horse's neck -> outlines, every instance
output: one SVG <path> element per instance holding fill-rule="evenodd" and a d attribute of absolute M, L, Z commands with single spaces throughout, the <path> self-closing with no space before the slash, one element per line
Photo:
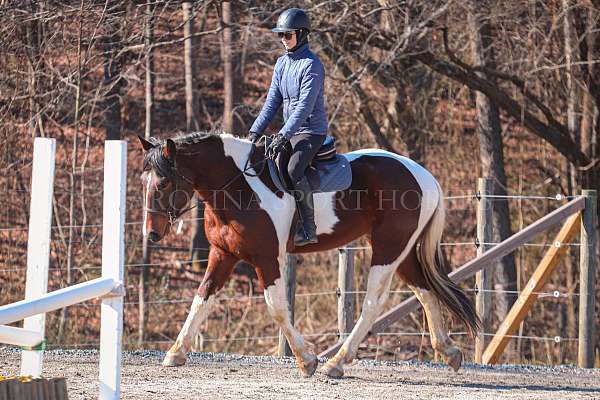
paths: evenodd
<path fill-rule="evenodd" d="M 198 170 L 198 157 L 202 157 L 204 164 L 203 170 L 213 168 L 215 172 L 207 175 L 208 180 L 203 180 L 203 187 L 197 187 L 196 190 L 206 192 L 222 186 L 242 171 L 246 164 L 251 148 L 251 144 L 248 140 L 240 139 L 228 134 L 223 134 L 218 136 L 222 145 L 218 145 L 214 142 L 210 144 L 201 142 L 193 145 L 196 146 L 209 146 L 207 147 L 196 147 L 188 148 L 187 154 L 191 157 L 187 159 L 186 163 L 191 170 Z M 230 164 L 229 158 L 233 160 L 236 168 L 227 168 Z"/>
<path fill-rule="evenodd" d="M 210 165 L 214 168 L 218 166 L 230 166 L 229 157 L 234 161 L 235 168 L 231 169 L 229 168 L 221 169 L 218 174 L 210 175 L 215 178 L 210 182 L 206 182 L 206 187 L 195 187 L 202 200 L 208 201 L 207 209 L 210 209 L 213 214 L 223 220 L 227 219 L 226 210 L 220 210 L 219 207 L 210 207 L 211 201 L 214 201 L 214 190 L 221 191 L 226 191 L 230 190 L 229 185 L 240 178 L 240 174 L 245 167 L 249 156 L 252 145 L 250 141 L 237 138 L 228 134 L 223 134 L 219 136 L 222 143 L 223 155 L 218 151 L 211 152 Z"/>

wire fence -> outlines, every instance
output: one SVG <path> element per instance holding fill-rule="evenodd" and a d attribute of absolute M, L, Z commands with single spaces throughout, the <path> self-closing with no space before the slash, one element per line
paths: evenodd
<path fill-rule="evenodd" d="M 260 336 L 245 336 L 224 338 L 206 337 L 200 337 L 200 343 L 224 343 L 240 341 L 250 342 L 267 341 L 279 341 L 280 335 L 262 335 Z M 565 342 L 578 342 L 579 338 L 573 338 L 558 336 L 541 336 L 519 335 L 500 335 L 512 339 L 526 340 L 540 342 L 549 342 L 557 344 Z M 430 337 L 430 332 L 420 331 L 422 332 L 382 332 L 371 335 L 371 337 L 379 338 L 390 337 Z M 100 342 L 98 341 L 82 343 L 52 344 L 47 345 L 47 349 L 82 348 L 99 348 Z M 169 346 L 174 343 L 175 338 L 168 340 L 149 340 L 139 341 L 135 340 L 123 341 L 123 345 L 130 346 L 138 348 L 142 345 L 165 345 Z M 323 333 L 303 334 L 302 336 L 307 339 L 314 338 L 321 338 L 334 337 L 339 338 L 339 332 L 321 332 Z M 448 332 L 448 336 L 452 337 L 461 336 L 469 336 L 468 332 L 457 331 L 459 332 Z M 495 337 L 495 333 L 488 332 L 480 334 L 486 337 Z M 379 340 L 375 346 L 379 347 Z"/>
<path fill-rule="evenodd" d="M 559 335 L 553 336 L 541 336 L 512 334 L 503 336 L 512 339 L 530 340 L 540 342 L 552 342 L 556 343 L 567 342 L 578 342 L 578 338 L 563 337 Z M 280 340 L 278 335 L 252 336 L 221 338 L 202 338 L 201 341 L 205 343 L 216 342 L 227 342 L 244 341 L 248 342 L 259 341 Z M 343 294 L 365 295 L 367 290 L 340 291 L 336 290 L 295 294 L 295 299 L 311 297 L 326 296 L 336 297 Z M 263 295 L 245 296 L 225 296 L 219 295 L 215 300 L 220 303 L 235 302 L 247 302 L 266 301 Z M 157 299 L 144 301 L 146 305 L 171 305 L 191 304 L 194 297 L 173 299 Z M 372 335 L 376 337 L 428 337 L 431 333 L 424 331 L 418 332 L 382 332 Z M 568 293 L 556 290 L 547 292 L 532 292 L 539 298 L 551 298 L 556 299 L 580 296 L 578 293 Z M 134 340 L 122 342 L 127 346 L 154 345 L 172 345 L 175 339 L 152 341 L 146 340 L 141 342 Z M 99 342 L 63 344 L 49 345 L 48 348 L 86 348 L 99 346 Z M 324 332 L 313 334 L 302 334 L 306 338 L 324 338 L 334 336 L 339 337 L 339 333 Z M 100 303 L 84 302 L 69 306 L 74 308 L 79 307 L 89 308 L 94 307 L 100 307 Z M 389 294 L 399 294 L 412 295 L 414 291 L 405 289 L 390 290 Z M 508 293 L 517 294 L 521 292 L 506 290 L 491 289 L 484 291 L 496 294 Z M 469 332 L 448 332 L 449 336 L 467 336 Z M 138 306 L 140 301 L 125 301 L 124 306 Z M 465 291 L 476 294 L 480 289 L 466 288 Z M 480 333 L 487 337 L 493 337 L 497 333 L 490 332 Z"/>
<path fill-rule="evenodd" d="M 101 224 L 81 224 L 77 225 L 52 225 L 51 229 L 55 230 L 56 229 L 66 229 L 89 228 L 101 228 L 104 226 Z M 23 227 L 4 228 L 0 228 L 0 232 L 4 232 L 21 231 L 28 230 L 28 227 L 22 226 Z M 142 220 L 140 221 L 131 221 L 125 222 L 125 226 L 137 225 L 141 225 L 145 222 Z M 180 220 L 184 222 L 200 221 L 204 220 L 203 216 L 196 218 L 189 218 Z"/>
<path fill-rule="evenodd" d="M 450 196 L 443 197 L 446 200 L 469 199 L 474 200 L 482 198 L 501 199 L 524 200 L 555 200 L 559 201 L 566 200 L 571 200 L 582 196 L 571 196 L 560 194 L 553 196 L 516 195 L 481 195 L 476 193 L 464 195 Z M 51 229 L 90 228 L 97 228 L 102 227 L 102 224 L 84 224 L 82 225 L 53 225 Z M 19 227 L 6 227 L 0 228 L 0 232 L 15 231 L 20 231 L 29 229 L 25 226 Z M 138 221 L 132 221 L 126 222 L 126 225 L 139 225 L 143 224 L 143 220 Z M 204 219 L 200 217 L 198 218 L 191 218 L 181 219 L 185 222 L 190 222 Z"/>
<path fill-rule="evenodd" d="M 223 343 L 241 341 L 247 342 L 272 341 L 280 340 L 278 335 L 258 335 L 254 336 L 209 338 L 201 337 L 201 343 Z M 553 336 L 540 336 L 520 334 L 502 335 L 511 339 L 526 340 L 540 342 L 552 342 L 558 344 L 562 342 L 577 342 L 579 338 L 563 337 L 559 335 Z M 367 294 L 366 290 L 343 291 L 337 290 L 294 294 L 296 299 L 302 298 L 324 296 L 338 297 L 341 293 L 347 294 L 362 295 Z M 251 302 L 264 302 L 265 298 L 261 295 L 225 296 L 221 295 L 216 298 L 217 303 L 240 302 L 244 303 Z M 378 338 L 391 337 L 429 337 L 430 333 L 426 331 L 406 332 L 382 332 L 371 335 Z M 145 301 L 145 305 L 165 305 L 170 304 L 174 305 L 191 304 L 194 297 L 173 299 L 157 299 Z M 168 340 L 145 340 L 140 342 L 136 340 L 124 341 L 124 345 L 138 348 L 145 345 L 173 345 L 175 338 Z M 548 292 L 532 292 L 539 298 L 551 298 L 555 299 L 580 296 L 576 293 L 566 293 L 557 290 Z M 97 347 L 100 342 L 90 342 L 88 343 L 77 343 L 49 345 L 48 348 L 82 348 Z M 339 337 L 339 332 L 325 332 L 312 334 L 302 334 L 306 338 L 316 338 Z M 390 290 L 390 294 L 397 294 L 412 295 L 414 291 L 405 289 Z M 84 302 L 69 307 L 100 307 L 99 303 Z M 497 294 L 506 293 L 519 294 L 515 291 L 491 289 L 485 291 Z M 457 332 L 448 332 L 449 336 L 468 336 L 468 332 L 459 331 Z M 124 306 L 138 306 L 140 301 L 125 301 Z M 485 332 L 480 334 L 487 337 L 494 337 L 497 333 Z M 477 293 L 478 289 L 468 288 L 464 290 L 471 293 Z"/>
<path fill-rule="evenodd" d="M 464 195 L 448 196 L 444 200 L 476 200 L 484 198 L 499 200 L 551 200 L 560 201 L 574 199 L 581 196 L 568 196 L 561 194 L 553 196 L 519 195 L 482 195 L 478 193 L 473 193 Z M 578 338 L 555 336 L 513 335 L 504 335 L 512 339 L 559 343 L 564 342 L 578 342 Z M 202 342 L 271 341 L 279 340 L 279 335 L 265 335 L 261 336 L 247 336 L 223 338 L 202 338 Z M 294 294 L 296 298 L 303 298 L 325 296 L 339 296 L 343 294 L 362 295 L 367 294 L 365 290 L 342 291 L 336 290 Z M 171 261 L 155 263 L 133 263 L 125 264 L 125 268 L 156 267 L 165 267 L 180 268 L 184 265 L 191 264 L 193 261 Z M 246 296 L 219 296 L 215 299 L 220 303 L 233 302 L 251 302 L 264 301 L 264 296 L 260 295 Z M 547 299 L 562 299 L 572 297 L 579 297 L 578 293 L 555 291 L 533 292 L 538 298 Z M 162 298 L 144 301 L 145 305 L 191 304 L 193 297 L 172 299 Z M 430 336 L 429 332 L 382 332 L 372 335 L 378 338 L 387 337 L 421 337 Z M 481 242 L 474 241 L 442 242 L 441 246 L 496 246 L 499 242 Z M 147 341 L 126 341 L 122 343 L 127 346 L 154 345 L 171 345 L 175 338 L 167 340 Z M 82 348 L 99 346 L 99 341 L 86 343 L 49 345 L 48 348 Z M 523 246 L 538 247 L 581 246 L 581 243 L 555 243 L 527 243 Z M 102 228 L 102 224 L 82 224 L 80 225 L 53 225 L 51 229 Z M 339 333 L 324 332 L 302 335 L 307 338 L 314 338 L 339 337 Z M 72 267 L 73 271 L 101 270 L 101 264 Z M 189 251 L 191 248 L 179 248 L 171 246 L 151 246 L 153 250 Z M 520 294 L 519 291 L 496 289 L 483 290 L 495 294 Z M 76 304 L 70 307 L 99 307 L 100 303 L 88 302 Z M 14 227 L 12 228 L 0 228 L 0 232 L 25 231 L 28 227 Z M 367 246 L 349 246 L 342 249 L 355 251 L 371 249 Z M 0 269 L 0 273 L 15 272 L 24 272 L 26 267 L 7 269 Z M 399 294 L 412 295 L 414 291 L 408 290 L 390 290 L 389 294 Z M 143 225 L 143 221 L 127 221 L 126 226 Z M 125 301 L 124 306 L 138 306 L 140 301 Z M 468 332 L 449 332 L 449 336 L 466 336 Z M 464 288 L 467 293 L 477 294 L 480 290 L 475 288 Z M 201 217 L 183 219 L 184 222 L 201 221 Z M 142 247 L 138 242 L 128 242 L 128 246 Z M 50 268 L 50 271 L 65 271 L 65 268 Z M 495 333 L 485 332 L 482 336 L 495 336 Z M 208 248 L 193 248 L 207 252 Z M 205 259 L 195 261 L 206 262 Z"/>
<path fill-rule="evenodd" d="M 365 295 L 368 291 L 364 290 L 342 291 L 337 289 L 328 291 L 315 292 L 295 293 L 295 298 L 298 299 L 310 297 L 327 296 L 338 296 L 345 294 Z M 233 302 L 265 301 L 264 295 L 257 295 L 249 296 L 245 295 L 235 296 L 227 296 L 219 295 L 214 300 L 220 303 Z M 555 290 L 548 292 L 533 292 L 531 293 L 541 299 L 546 298 L 558 299 L 563 298 L 576 297 L 581 296 L 577 293 L 571 293 Z M 162 298 L 144 301 L 144 304 L 191 304 L 195 297 L 185 297 L 176 299 Z M 498 294 L 520 294 L 520 291 L 502 290 L 491 289 L 480 291 Z M 68 307 L 91 307 L 101 305 L 91 302 L 81 302 Z M 399 294 L 412 295 L 415 293 L 411 290 L 390 290 L 388 294 Z M 475 294 L 481 290 L 474 288 L 465 288 L 464 291 Z M 140 301 L 126 301 L 123 305 L 139 305 Z"/>
<path fill-rule="evenodd" d="M 196 262 L 207 262 L 209 259 L 200 259 L 196 260 L 176 261 L 161 262 L 157 263 L 134 263 L 124 264 L 124 268 L 156 267 L 180 267 L 181 265 L 192 264 Z M 70 267 L 74 271 L 99 270 L 103 269 L 101 265 L 94 265 L 92 266 L 76 266 Z M 0 273 L 15 272 L 25 272 L 27 267 L 23 267 L 10 269 L 0 269 Z M 54 267 L 47 270 L 52 271 L 66 271 L 66 268 L 60 268 Z"/>

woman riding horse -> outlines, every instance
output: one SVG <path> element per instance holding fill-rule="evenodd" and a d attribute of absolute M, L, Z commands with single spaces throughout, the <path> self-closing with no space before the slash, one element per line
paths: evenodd
<path fill-rule="evenodd" d="M 301 9 L 291 8 L 282 13 L 273 32 L 277 32 L 286 50 L 285 54 L 278 59 L 275 66 L 270 87 L 266 101 L 259 115 L 250 129 L 250 137 L 253 142 L 257 141 L 276 114 L 279 108 L 283 103 L 283 113 L 285 124 L 274 138 L 266 152 L 269 157 L 277 160 L 279 170 L 288 172 L 291 181 L 299 215 L 298 224 L 294 238 L 295 246 L 301 246 L 317 243 L 316 226 L 314 220 L 314 210 L 313 193 L 305 172 L 324 141 L 327 133 L 327 118 L 324 101 L 324 67 L 318 57 L 309 50 L 308 37 L 310 30 L 309 16 Z M 284 150 L 288 141 L 291 145 L 291 154 L 285 154 Z"/>
<path fill-rule="evenodd" d="M 236 263 L 243 260 L 253 265 L 264 291 L 265 302 L 269 313 L 285 335 L 303 375 L 311 376 L 317 368 L 318 359 L 291 321 L 282 270 L 288 253 L 318 252 L 337 248 L 365 236 L 372 247 L 371 265 L 360 317 L 337 353 L 320 370 L 331 378 L 344 375 L 344 366 L 356 356 L 358 348 L 382 312 L 394 274 L 409 286 L 423 306 L 428 322 L 432 346 L 455 371 L 462 363 L 462 353 L 448 337 L 440 309 L 441 303 L 474 334 L 480 329 L 480 322 L 468 297 L 448 276 L 442 262 L 440 243 L 445 220 L 443 192 L 438 182 L 427 170 L 410 159 L 380 149 L 366 149 L 344 154 L 352 171 L 351 187 L 337 192 L 319 192 L 314 195 L 314 223 L 307 211 L 313 211 L 312 194 L 302 174 L 324 136 L 326 125 L 322 94 L 322 66 L 307 48 L 308 18 L 303 25 L 291 25 L 290 15 L 303 16 L 302 11 L 289 11 L 279 21 L 280 29 L 300 28 L 283 41 L 291 45 L 298 36 L 297 48 L 278 60 L 267 104 L 254 126 L 257 135 L 262 132 L 280 104 L 285 104 L 286 124 L 269 149 L 270 156 L 280 153 L 289 137 L 293 148 L 290 174 L 298 191 L 307 195 L 303 198 L 280 191 L 273 182 L 267 169 L 252 167 L 264 162 L 264 148 L 259 142 L 259 151 L 254 151 L 255 143 L 229 135 L 195 133 L 164 141 L 139 139 L 145 152 L 142 179 L 144 191 L 144 214 L 143 233 L 154 242 L 165 237 L 180 216 L 190 209 L 188 205 L 194 191 L 205 204 L 204 227 L 210 246 L 207 269 L 191 306 L 189 314 L 175 342 L 162 361 L 165 366 L 184 365 L 192 342 L 216 301 L 217 293 L 229 278 Z M 308 217 L 303 220 L 312 223 L 297 243 L 292 225 L 297 207 Z"/>

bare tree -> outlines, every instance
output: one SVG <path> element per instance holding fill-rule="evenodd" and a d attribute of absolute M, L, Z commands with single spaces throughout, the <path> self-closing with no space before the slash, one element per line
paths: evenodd
<path fill-rule="evenodd" d="M 598 61 L 600 57 L 600 42 L 599 38 L 600 20 L 600 0 L 591 0 L 591 6 L 576 7 L 573 11 L 574 25 L 577 36 L 578 57 L 580 61 L 583 91 L 582 108 L 582 115 L 580 129 L 581 150 L 591 160 L 596 160 L 600 154 L 600 106 L 600 68 Z M 600 176 L 597 172 L 596 175 L 590 177 L 591 180 L 596 181 L 600 180 Z"/>
<path fill-rule="evenodd" d="M 579 103 L 579 92 L 575 86 L 576 80 L 573 65 L 574 58 L 576 54 L 574 47 L 576 42 L 574 36 L 574 27 L 572 21 L 571 0 L 563 0 L 562 5 L 564 41 L 565 65 L 565 79 L 567 102 L 567 126 L 573 140 L 576 144 L 581 145 L 579 125 L 577 125 L 576 104 Z M 574 296 L 570 295 L 567 299 L 566 303 L 563 307 L 563 317 L 562 321 L 566 328 L 567 333 L 569 337 L 574 337 L 577 333 L 577 326 Z M 576 171 L 568 161 L 564 160 L 564 166 L 566 185 L 569 196 L 575 194 L 577 183 Z M 574 291 L 576 278 L 574 261 L 572 257 L 565 258 L 566 270 L 566 285 L 571 295 Z M 589 96 L 589 92 L 586 92 L 587 97 L 584 102 L 591 100 Z"/>
<path fill-rule="evenodd" d="M 237 42 L 239 38 L 238 29 L 235 25 L 236 7 L 239 5 L 234 1 L 224 1 L 222 4 L 222 18 L 225 25 L 222 32 L 221 45 L 221 51 L 223 60 L 224 80 L 224 96 L 223 129 L 225 132 L 236 133 L 240 133 L 242 128 L 239 117 L 236 117 L 235 109 L 241 102 L 243 85 L 239 53 L 237 50 Z"/>
<path fill-rule="evenodd" d="M 44 136 L 44 131 L 43 118 L 40 105 L 40 87 L 41 83 L 39 78 L 40 74 L 40 70 L 43 66 L 43 60 L 40 56 L 40 48 L 44 35 L 44 27 L 43 20 L 37 17 L 37 13 L 43 5 L 43 2 L 39 2 L 32 1 L 29 2 L 31 17 L 25 24 L 27 49 L 28 67 L 29 111 L 29 131 L 31 137 Z"/>
<path fill-rule="evenodd" d="M 123 58 L 121 52 L 123 45 L 121 34 L 121 24 L 124 20 L 122 14 L 125 12 L 123 3 L 115 0 L 109 0 L 107 3 L 107 8 L 104 26 L 105 31 L 102 40 L 104 64 L 104 84 L 106 91 L 104 98 L 104 105 L 105 113 L 104 126 L 107 140 L 117 140 L 121 138 L 122 122 L 120 97 L 123 83 L 121 76 Z"/>
<path fill-rule="evenodd" d="M 192 1 L 184 1 L 182 4 L 183 15 L 184 39 L 184 54 L 185 76 L 186 119 L 186 130 L 189 132 L 200 130 L 197 113 L 198 113 L 197 96 L 194 78 L 196 74 L 194 56 L 194 26 L 195 14 Z"/>
<path fill-rule="evenodd" d="M 154 42 L 155 4 L 150 3 L 146 5 L 144 17 L 145 22 L 144 27 L 144 39 L 146 56 L 145 61 L 145 139 L 148 139 L 152 136 L 153 124 L 153 116 L 155 107 L 154 102 L 155 87 L 156 83 L 154 56 L 154 49 L 152 46 Z M 140 272 L 138 287 L 139 316 L 138 327 L 138 346 L 142 347 L 146 334 L 146 326 L 148 311 L 146 302 L 148 298 L 148 270 L 151 259 L 151 248 L 149 245 L 148 237 L 144 235 L 142 247 L 142 265 Z"/>
<path fill-rule="evenodd" d="M 479 140 L 481 171 L 482 176 L 491 178 L 493 182 L 493 195 L 506 196 L 507 181 L 504 163 L 504 153 L 499 109 L 496 103 L 481 92 L 476 92 L 476 98 L 477 120 L 478 118 L 477 132 Z M 469 2 L 469 22 L 471 33 L 471 46 L 474 64 L 486 68 L 495 69 L 495 57 L 493 47 L 492 27 L 490 20 L 490 2 Z M 503 321 L 516 299 L 517 277 L 514 255 L 510 253 L 495 265 L 493 272 L 495 282 L 494 289 L 500 291 L 495 298 L 495 312 L 498 321 Z M 493 214 L 494 242 L 500 242 L 512 235 L 508 202 L 505 198 L 494 201 Z M 481 70 L 477 75 L 495 83 L 495 79 Z"/>
<path fill-rule="evenodd" d="M 79 14 L 79 26 L 76 58 L 77 62 L 75 83 L 74 87 L 75 91 L 74 126 L 74 132 L 72 140 L 71 168 L 69 176 L 70 183 L 69 194 L 69 222 L 68 231 L 66 277 L 66 285 L 70 286 L 73 280 L 74 254 L 74 227 L 76 220 L 75 199 L 76 183 L 78 164 L 78 145 L 80 125 L 80 113 L 82 104 L 82 51 L 83 29 L 83 2 L 81 0 Z M 58 332 L 58 343 L 62 342 L 64 337 L 64 330 L 68 319 L 67 308 L 62 308 Z"/>
<path fill-rule="evenodd" d="M 195 13 L 192 7 L 192 2 L 187 1 L 182 3 L 184 26 L 184 53 L 185 75 L 186 117 L 186 128 L 188 132 L 199 130 L 199 124 L 197 114 L 198 107 L 194 79 L 195 75 L 194 50 L 194 27 Z M 208 256 L 208 242 L 205 234 L 203 221 L 202 217 L 204 213 L 204 203 L 195 195 L 192 200 L 196 206 L 193 210 L 192 215 L 192 237 L 190 243 L 190 259 L 192 263 L 192 269 L 196 271 L 200 270 L 201 266 L 206 264 L 206 260 Z"/>

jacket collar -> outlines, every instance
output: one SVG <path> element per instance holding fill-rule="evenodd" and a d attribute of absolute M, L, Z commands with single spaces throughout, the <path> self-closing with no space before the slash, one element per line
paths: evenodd
<path fill-rule="evenodd" d="M 309 43 L 307 43 L 294 50 L 296 51 L 290 52 L 286 52 L 287 56 L 295 60 L 302 58 L 306 57 L 305 56 L 309 51 Z"/>

